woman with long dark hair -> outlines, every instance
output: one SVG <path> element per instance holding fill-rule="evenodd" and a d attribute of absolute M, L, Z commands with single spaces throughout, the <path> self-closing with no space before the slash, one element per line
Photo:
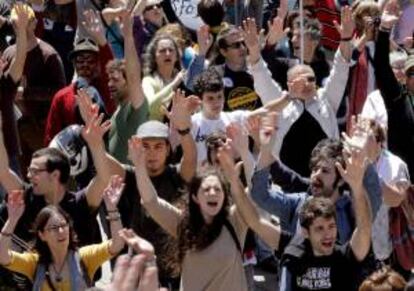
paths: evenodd
<path fill-rule="evenodd" d="M 104 199 L 108 212 L 107 218 L 110 224 L 112 239 L 98 244 L 85 246 L 78 249 L 76 243 L 76 235 L 73 229 L 72 221 L 68 214 L 57 206 L 51 205 L 47 206 L 40 211 L 34 222 L 34 230 L 37 236 L 33 250 L 28 252 L 20 253 L 11 250 L 10 242 L 15 227 L 24 211 L 23 191 L 16 191 L 9 193 L 7 205 L 8 213 L 8 218 L 0 234 L 0 264 L 7 269 L 23 274 L 33 282 L 33 290 L 83 290 L 91 285 L 93 276 L 98 267 L 118 253 L 124 247 L 124 241 L 118 234 L 122 227 L 119 213 L 116 206 L 123 188 L 122 179 L 114 176 L 104 193 Z"/>
<path fill-rule="evenodd" d="M 171 235 L 178 239 L 178 257 L 181 269 L 181 290 L 189 290 L 193 291 L 202 290 L 247 290 L 247 285 L 242 264 L 241 252 L 248 226 L 255 231 L 274 249 L 278 249 L 280 234 L 280 229 L 260 217 L 256 208 L 246 193 L 239 179 L 239 175 L 230 152 L 229 146 L 225 145 L 217 151 L 221 170 L 205 170 L 202 175 L 196 176 L 189 185 L 188 194 L 188 203 L 186 209 L 182 211 L 158 197 L 149 177 L 145 165 L 145 153 L 140 139 L 135 137 L 129 143 L 129 154 L 136 168 L 137 186 L 141 196 L 141 202 L 153 219 Z M 230 205 L 229 201 L 230 191 L 235 205 Z M 225 178 L 222 176 L 221 172 L 225 174 Z"/>

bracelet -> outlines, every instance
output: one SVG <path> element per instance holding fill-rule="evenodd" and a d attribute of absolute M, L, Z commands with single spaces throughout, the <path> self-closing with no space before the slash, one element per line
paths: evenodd
<path fill-rule="evenodd" d="M 106 219 L 109 221 L 113 221 L 118 220 L 122 217 L 121 216 L 119 212 L 115 215 L 111 216 L 107 215 L 109 216 L 106 216 Z"/>
<path fill-rule="evenodd" d="M 9 233 L 1 231 L 0 234 L 5 237 L 11 237 L 12 235 L 12 233 Z"/>
<path fill-rule="evenodd" d="M 352 40 L 352 36 L 350 37 L 344 37 L 339 40 L 342 42 L 347 42 Z"/>

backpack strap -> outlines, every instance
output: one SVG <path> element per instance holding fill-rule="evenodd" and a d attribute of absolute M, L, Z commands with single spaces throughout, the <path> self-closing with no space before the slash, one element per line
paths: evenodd
<path fill-rule="evenodd" d="M 230 234 L 242 258 L 243 261 L 243 254 L 240 242 L 238 238 L 234 228 L 232 224 L 227 220 L 229 219 L 225 219 L 224 222 L 224 226 L 226 227 Z"/>
<path fill-rule="evenodd" d="M 46 274 L 46 267 L 44 264 L 40 263 L 39 262 L 36 266 L 35 274 L 33 280 L 33 285 L 32 290 L 35 291 L 39 291 L 41 290 L 41 286 L 45 278 Z"/>
<path fill-rule="evenodd" d="M 89 279 L 88 273 L 86 267 L 79 254 L 77 251 L 69 251 L 71 252 L 69 256 L 69 268 L 71 272 L 71 280 L 72 290 L 79 290 L 79 285 L 84 285 L 81 283 L 83 283 L 88 287 L 92 287 L 92 281 L 90 277 Z"/>

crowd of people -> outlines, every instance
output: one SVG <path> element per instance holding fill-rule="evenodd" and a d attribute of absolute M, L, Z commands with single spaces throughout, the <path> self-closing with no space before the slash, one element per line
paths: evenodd
<path fill-rule="evenodd" d="M 254 274 L 257 267 L 278 277 L 271 290 L 393 291 L 414 290 L 414 61 L 414 3 L 405 0 L 303 1 L 265 1 L 200 0 L 192 3 L 202 24 L 196 29 L 188 27 L 174 8 L 178 1 L 160 0 L 2 0 L 0 7 L 0 290 L 118 290 L 123 291 L 196 290 L 257 290 Z M 108 261 L 113 277 L 104 284 L 96 285 L 103 273 L 102 265 Z"/>

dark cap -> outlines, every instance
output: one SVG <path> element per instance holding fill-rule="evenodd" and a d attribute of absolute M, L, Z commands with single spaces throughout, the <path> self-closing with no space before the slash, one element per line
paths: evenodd
<path fill-rule="evenodd" d="M 75 45 L 73 50 L 70 52 L 68 56 L 69 60 L 72 60 L 75 56 L 81 52 L 92 52 L 98 54 L 99 50 L 99 48 L 95 42 L 92 39 L 88 38 L 84 38 L 79 40 L 78 40 Z"/>
<path fill-rule="evenodd" d="M 137 137 L 142 138 L 163 138 L 168 139 L 169 135 L 169 127 L 166 125 L 160 122 L 155 120 L 151 120 L 146 122 L 139 126 L 138 130 L 137 131 Z"/>

